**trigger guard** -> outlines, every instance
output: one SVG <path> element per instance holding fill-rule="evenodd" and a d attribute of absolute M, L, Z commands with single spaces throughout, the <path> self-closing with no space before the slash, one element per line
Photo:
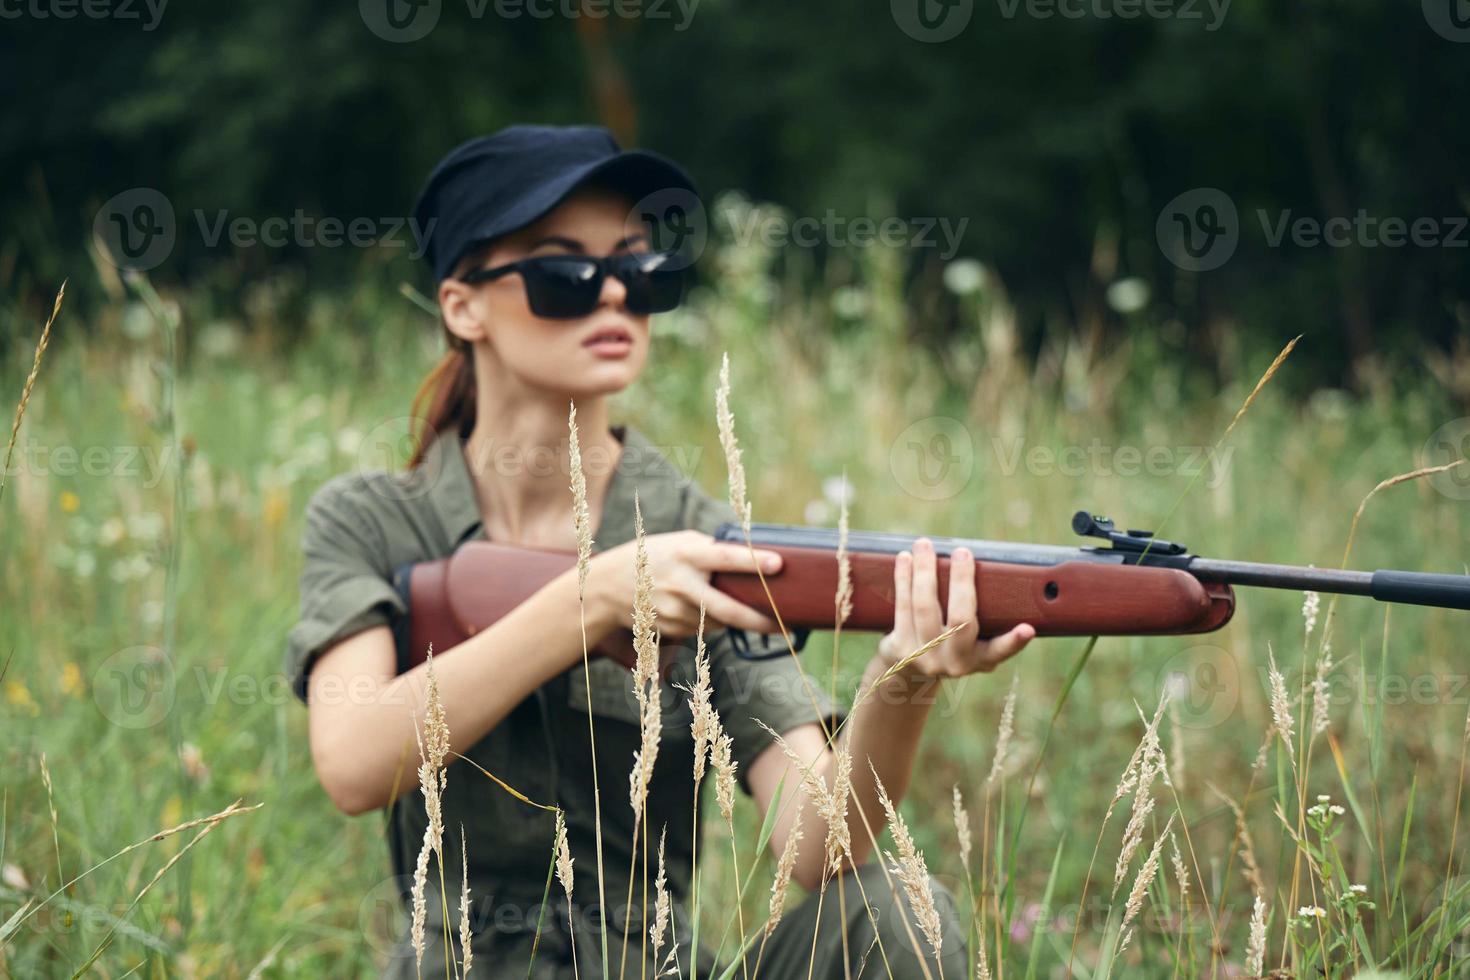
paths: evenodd
<path fill-rule="evenodd" d="M 760 645 L 762 652 L 758 653 L 753 650 L 747 632 L 741 629 L 732 627 L 728 629 L 731 637 L 731 645 L 737 656 L 748 661 L 760 661 L 774 659 L 783 655 L 788 651 L 783 647 L 771 648 L 770 634 L 760 634 L 762 641 Z M 790 632 L 792 640 L 792 649 L 798 653 L 803 650 L 812 632 L 809 628 L 792 628 Z"/>

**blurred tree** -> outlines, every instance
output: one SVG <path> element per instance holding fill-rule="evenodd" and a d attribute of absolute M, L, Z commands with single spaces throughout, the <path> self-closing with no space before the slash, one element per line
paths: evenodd
<path fill-rule="evenodd" d="M 1358 232 L 1345 248 L 1271 241 L 1283 218 L 1430 218 L 1447 235 L 1467 213 L 1470 136 L 1460 117 L 1470 97 L 1467 47 L 1438 34 L 1418 0 L 1176 1 L 1173 16 L 1122 18 L 1127 0 L 999 0 L 974 6 L 970 22 L 954 39 L 926 44 L 901 31 L 890 3 L 627 0 L 422 0 L 397 12 L 438 17 L 423 39 L 395 44 L 371 30 L 361 4 L 167 6 L 153 30 L 136 21 L 34 16 L 35 6 L 6 21 L 0 60 L 8 107 L 0 123 L 5 228 L 0 231 L 0 284 L 44 304 L 59 277 L 76 273 L 98 204 L 128 187 L 156 187 L 172 201 L 182 226 L 206 216 L 402 216 L 431 164 L 454 143 L 514 121 L 603 121 L 626 139 L 667 152 L 689 165 L 709 192 L 732 186 L 806 216 L 861 216 L 885 200 L 900 217 L 967 220 L 960 251 L 998 267 L 1033 342 L 1052 319 L 1125 328 L 1101 299 L 1110 280 L 1138 275 L 1153 287 L 1145 322 L 1230 323 L 1267 346 L 1296 331 L 1312 333 L 1321 378 L 1345 379 L 1351 360 L 1407 341 L 1447 345 L 1470 328 L 1465 231 L 1457 247 L 1371 244 Z M 1168 261 L 1154 234 L 1161 208 L 1183 192 L 1207 186 L 1225 191 L 1239 212 L 1239 248 L 1221 268 L 1189 273 Z M 309 263 L 318 282 L 356 274 L 351 250 L 229 251 L 185 226 L 161 276 L 190 277 L 224 260 L 253 270 L 282 263 Z M 1209 333 L 1185 332 L 1192 347 Z"/>

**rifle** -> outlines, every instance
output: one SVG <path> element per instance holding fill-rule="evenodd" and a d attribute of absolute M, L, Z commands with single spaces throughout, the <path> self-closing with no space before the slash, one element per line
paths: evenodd
<path fill-rule="evenodd" d="M 960 546 L 974 554 L 980 638 L 995 637 L 1024 622 L 1034 626 L 1038 636 L 1177 635 L 1209 632 L 1224 626 L 1234 614 L 1234 585 L 1372 597 L 1378 601 L 1470 610 L 1470 576 L 1393 570 L 1352 571 L 1203 558 L 1144 529 L 1119 531 L 1110 519 L 1079 510 L 1071 522 L 1076 534 L 1105 540 L 1109 545 L 1075 547 L 933 536 L 940 595 L 947 594 L 950 556 Z M 483 629 L 576 563 L 576 552 L 524 548 L 473 540 L 447 558 L 402 567 L 393 579 L 409 610 L 407 628 L 400 633 L 400 666 L 403 671 L 424 660 L 429 643 L 443 651 Z M 812 630 L 833 628 L 838 575 L 836 529 L 774 524 L 751 524 L 751 545 L 782 554 L 781 571 L 765 576 L 772 598 L 799 651 Z M 893 568 L 898 553 L 912 548 L 916 535 L 854 530 L 846 540 L 852 584 L 852 611 L 842 628 L 887 632 L 894 622 Z M 771 603 L 756 573 L 715 572 L 710 584 L 758 611 L 772 616 Z M 743 631 L 731 629 L 734 652 L 750 660 L 783 655 L 786 647 L 755 652 Z M 713 534 L 720 542 L 745 542 L 741 525 L 724 523 Z M 610 643 L 603 651 L 630 666 L 625 647 Z"/>

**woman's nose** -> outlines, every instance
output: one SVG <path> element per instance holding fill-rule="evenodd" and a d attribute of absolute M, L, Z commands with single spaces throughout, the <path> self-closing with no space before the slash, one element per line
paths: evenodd
<path fill-rule="evenodd" d="M 599 300 L 601 306 L 621 307 L 625 304 L 627 296 L 627 289 L 624 283 L 615 276 L 609 274 L 604 279 Z"/>

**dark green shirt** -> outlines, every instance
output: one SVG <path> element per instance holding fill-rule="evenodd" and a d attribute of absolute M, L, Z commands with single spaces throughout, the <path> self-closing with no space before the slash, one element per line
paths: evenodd
<path fill-rule="evenodd" d="M 394 568 L 448 555 L 463 541 L 486 538 L 462 441 L 445 435 L 432 444 L 421 467 L 407 472 L 355 472 L 333 478 L 315 494 L 306 511 L 300 621 L 288 633 L 287 669 L 301 697 L 314 656 L 347 636 L 378 625 L 400 626 L 407 608 L 391 584 Z M 592 767 L 583 666 L 579 663 L 539 688 L 465 755 L 536 802 L 564 807 L 575 870 L 577 932 L 593 932 L 598 917 Z M 553 815 L 518 801 L 472 767 L 452 761 L 444 800 L 445 874 L 457 923 L 460 825 L 465 829 L 476 932 L 504 935 L 535 927 L 533 910 L 543 894 L 553 840 Z M 816 684 L 804 685 L 790 656 L 754 662 L 735 655 L 728 630 L 708 636 L 715 705 L 730 736 L 743 790 L 749 765 L 772 741 L 757 719 L 781 733 L 835 712 Z M 712 499 L 633 427 L 614 426 L 624 449 L 611 478 L 593 551 L 607 550 L 634 537 L 634 493 L 637 489 L 647 535 L 692 528 L 711 533 L 719 523 L 736 519 L 729 505 Z M 591 661 L 591 699 L 603 817 L 608 922 L 621 926 L 634 823 L 629 797 L 629 773 L 639 734 L 630 672 L 601 656 Z M 688 894 L 693 836 L 693 744 L 687 695 L 673 685 L 693 686 L 693 639 L 681 643 L 677 663 L 663 689 L 663 731 L 648 802 L 650 882 L 659 831 L 667 827 L 668 886 L 677 906 Z M 389 807 L 388 836 L 394 870 L 405 893 L 427 822 L 421 793 L 416 790 Z M 439 929 L 437 869 L 429 895 L 429 934 Z M 770 651 L 785 649 L 779 637 L 750 637 Z M 555 955 L 554 942 L 537 955 Z"/>

